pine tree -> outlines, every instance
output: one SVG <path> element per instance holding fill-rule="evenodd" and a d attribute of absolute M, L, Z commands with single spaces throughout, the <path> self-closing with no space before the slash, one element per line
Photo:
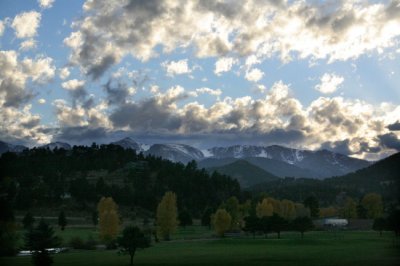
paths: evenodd
<path fill-rule="evenodd" d="M 33 216 L 30 212 L 27 212 L 22 221 L 24 229 L 28 230 L 32 228 L 34 224 L 35 220 Z"/>
<path fill-rule="evenodd" d="M 64 230 L 67 224 L 67 219 L 65 214 L 64 211 L 61 211 L 58 217 L 58 224 L 63 232 L 63 230 Z"/>
<path fill-rule="evenodd" d="M 157 232 L 159 236 L 165 240 L 170 240 L 170 236 L 176 229 L 178 225 L 177 212 L 176 198 L 176 194 L 170 191 L 166 192 L 162 199 L 157 208 L 156 220 L 157 226 Z"/>

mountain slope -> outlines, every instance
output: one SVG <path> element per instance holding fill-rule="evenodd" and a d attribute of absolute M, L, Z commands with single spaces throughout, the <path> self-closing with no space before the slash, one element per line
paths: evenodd
<path fill-rule="evenodd" d="M 336 202 L 338 195 L 344 193 L 348 196 L 358 199 L 362 198 L 366 194 L 372 192 L 378 193 L 382 195 L 386 202 L 400 202 L 400 152 L 379 161 L 368 167 L 343 176 L 328 178 L 323 180 L 299 178 L 301 179 L 286 178 L 275 181 L 267 182 L 250 187 L 249 190 L 261 192 L 261 191 L 273 196 L 286 198 L 298 201 L 304 200 L 311 192 L 319 199 L 320 203 L 328 205 Z"/>
<path fill-rule="evenodd" d="M 250 163 L 245 160 L 238 160 L 232 163 L 218 167 L 213 167 L 206 169 L 210 172 L 216 171 L 222 174 L 227 175 L 237 180 L 243 188 L 245 188 L 256 185 L 256 184 L 261 183 L 267 182 L 279 179 L 279 178 L 268 172 L 267 172 L 260 168 Z"/>
<path fill-rule="evenodd" d="M 25 149 L 27 149 L 27 147 L 20 145 L 14 145 L 6 142 L 0 141 L 0 155 L 6 152 L 21 152 Z"/>
<path fill-rule="evenodd" d="M 155 144 L 151 145 L 150 149 L 145 152 L 145 154 L 149 154 L 161 157 L 168 160 L 175 162 L 179 162 L 186 163 L 193 160 L 200 160 L 204 158 L 203 153 L 199 150 L 195 148 L 188 145 L 182 144 Z"/>
<path fill-rule="evenodd" d="M 71 145 L 67 143 L 61 142 L 51 142 L 53 143 L 49 143 L 41 146 L 38 148 L 41 148 L 53 150 L 57 148 L 58 149 L 72 150 L 71 149 Z"/>
<path fill-rule="evenodd" d="M 132 149 L 138 151 L 136 152 L 140 152 L 141 150 L 141 148 L 139 144 L 135 141 L 128 137 L 125 138 L 118 141 L 113 142 L 109 143 L 112 144 L 120 146 L 125 149 Z"/>
<path fill-rule="evenodd" d="M 371 164 L 367 161 L 353 158 L 340 154 L 325 150 L 315 151 L 292 149 L 276 145 L 266 147 L 242 145 L 234 145 L 236 146 L 224 147 L 215 147 L 208 150 L 212 157 L 221 159 L 224 158 L 241 158 L 256 157 L 272 159 L 296 166 L 309 171 L 314 174 L 305 177 L 317 177 L 322 179 L 333 176 L 338 176 L 353 172 L 359 169 L 364 168 Z"/>

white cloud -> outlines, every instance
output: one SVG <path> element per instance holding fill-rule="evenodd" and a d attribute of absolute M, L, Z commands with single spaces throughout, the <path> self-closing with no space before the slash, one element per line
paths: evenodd
<path fill-rule="evenodd" d="M 55 0 L 38 0 L 38 2 L 41 8 L 45 9 L 47 8 L 51 8 Z"/>
<path fill-rule="evenodd" d="M 321 93 L 328 94 L 335 92 L 340 86 L 344 81 L 344 78 L 341 76 L 337 75 L 333 73 L 325 73 L 320 79 L 320 84 L 315 85 L 315 89 L 321 92 Z"/>
<path fill-rule="evenodd" d="M 203 1 L 199 0 L 189 1 L 180 0 L 174 1 L 146 1 L 146 3 L 131 1 L 126 6 L 117 1 L 90 1 L 85 1 L 83 18 L 74 24 L 75 30 L 65 41 L 72 49 L 71 62 L 82 66 L 88 74 L 97 78 L 114 64 L 119 62 L 123 56 L 131 55 L 141 60 L 147 60 L 161 53 L 169 53 L 180 48 L 192 48 L 198 58 L 222 56 L 238 57 L 256 55 L 257 61 L 252 58 L 246 63 L 251 64 L 271 58 L 280 58 L 283 63 L 294 59 L 323 60 L 330 62 L 354 59 L 364 54 L 381 51 L 395 46 L 400 35 L 400 21 L 398 1 L 379 3 L 362 3 L 358 1 L 333 1 L 329 9 L 324 5 L 302 1 L 268 1 L 250 0 L 244 5 L 239 2 L 225 1 Z M 216 73 L 221 73 L 231 68 L 221 62 L 221 68 L 216 67 Z"/>
<path fill-rule="evenodd" d="M 28 51 L 28 50 L 36 48 L 37 44 L 36 40 L 32 39 L 30 39 L 23 41 L 20 45 L 20 50 L 24 51 Z"/>
<path fill-rule="evenodd" d="M 41 16 L 41 14 L 35 11 L 30 11 L 28 12 L 24 12 L 17 15 L 13 20 L 11 27 L 15 30 L 15 34 L 17 38 L 31 38 L 37 35 L 37 30 L 40 24 Z"/>
<path fill-rule="evenodd" d="M 223 92 L 219 89 L 213 89 L 205 87 L 201 88 L 196 89 L 197 94 L 198 93 L 207 94 L 215 96 L 220 96 L 222 93 Z"/>
<path fill-rule="evenodd" d="M 68 78 L 70 76 L 70 72 L 68 67 L 63 67 L 65 68 L 61 68 L 59 72 L 59 75 L 60 79 L 64 80 Z"/>
<path fill-rule="evenodd" d="M 40 98 L 40 100 L 39 98 L 37 102 L 40 104 L 45 104 L 46 102 L 47 101 L 43 98 Z"/>
<path fill-rule="evenodd" d="M 188 63 L 188 59 L 182 59 L 184 60 L 174 61 L 166 61 L 161 64 L 161 65 L 165 70 L 167 73 L 167 75 L 171 76 L 190 73 L 193 71 L 189 68 Z"/>
<path fill-rule="evenodd" d="M 247 71 L 246 70 L 245 78 L 249 81 L 253 82 L 257 82 L 262 79 L 263 75 L 264 77 L 264 72 L 257 68 L 254 68 Z"/>
<path fill-rule="evenodd" d="M 3 34 L 5 29 L 5 23 L 4 22 L 0 20 L 0 38 Z"/>
<path fill-rule="evenodd" d="M 233 66 L 233 65 L 237 63 L 237 59 L 230 57 L 223 57 L 221 58 L 220 58 L 216 61 L 215 66 L 214 73 L 219 76 L 220 75 L 224 72 L 226 72 L 230 71 Z"/>
<path fill-rule="evenodd" d="M 62 88 L 69 90 L 75 90 L 80 89 L 85 85 L 85 81 L 83 80 L 71 79 L 73 80 L 69 80 L 65 82 L 64 82 L 61 84 Z"/>
<path fill-rule="evenodd" d="M 9 51 L 0 51 L 0 107 L 17 107 L 22 105 L 29 101 L 33 96 L 32 86 L 27 88 L 27 82 L 31 81 L 37 84 L 44 84 L 52 80 L 54 76 L 55 70 L 52 59 L 48 57 L 43 57 L 39 56 L 34 59 L 25 57 L 21 62 L 18 58 L 18 52 L 11 50 Z"/>

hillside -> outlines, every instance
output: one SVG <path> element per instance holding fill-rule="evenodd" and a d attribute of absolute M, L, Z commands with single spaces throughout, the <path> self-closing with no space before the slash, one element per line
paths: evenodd
<path fill-rule="evenodd" d="M 279 178 L 268 172 L 267 172 L 260 168 L 252 164 L 245 160 L 238 160 L 232 163 L 218 167 L 212 167 L 207 169 L 210 173 L 215 171 L 229 176 L 237 180 L 242 187 L 245 188 L 261 183 L 268 182 L 279 179 Z"/>
<path fill-rule="evenodd" d="M 248 189 L 255 192 L 265 192 L 273 196 L 279 196 L 288 198 L 294 200 L 299 201 L 303 200 L 306 196 L 312 193 L 320 199 L 322 203 L 335 202 L 337 194 L 344 192 L 351 197 L 359 198 L 369 192 L 376 192 L 381 194 L 387 202 L 400 201 L 400 152 L 373 164 L 366 168 L 357 171 L 353 173 L 342 176 L 329 178 L 324 180 L 310 179 L 299 178 L 301 179 L 287 178 L 265 183 L 250 187 Z"/>

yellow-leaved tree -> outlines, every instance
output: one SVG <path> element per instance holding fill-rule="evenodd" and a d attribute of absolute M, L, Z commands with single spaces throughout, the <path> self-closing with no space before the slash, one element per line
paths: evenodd
<path fill-rule="evenodd" d="M 296 211 L 294 202 L 285 199 L 281 201 L 281 211 L 282 217 L 286 219 L 287 220 L 292 220 L 296 218 Z"/>
<path fill-rule="evenodd" d="M 176 194 L 170 191 L 166 192 L 162 199 L 157 208 L 156 218 L 157 228 L 157 233 L 159 237 L 165 240 L 170 240 L 170 234 L 175 231 L 179 223 L 177 217 L 178 214 L 176 200 Z"/>
<path fill-rule="evenodd" d="M 102 197 L 99 202 L 97 207 L 98 211 L 99 223 L 99 233 L 101 238 L 106 241 L 110 241 L 115 239 L 118 234 L 120 225 L 120 221 L 118 211 L 118 206 L 111 197 Z"/>
<path fill-rule="evenodd" d="M 226 231 L 230 228 L 232 219 L 230 214 L 224 209 L 218 209 L 212 218 L 213 225 L 216 232 L 219 237 L 223 237 Z"/>
<path fill-rule="evenodd" d="M 351 197 L 347 197 L 345 201 L 344 205 L 341 211 L 341 216 L 345 218 L 357 218 L 357 204 Z"/>
<path fill-rule="evenodd" d="M 261 218 L 264 217 L 268 217 L 273 215 L 273 206 L 271 201 L 266 198 L 265 197 L 262 201 L 257 204 L 256 209 L 256 213 L 257 217 Z"/>
<path fill-rule="evenodd" d="M 380 195 L 376 193 L 367 193 L 363 198 L 361 202 L 362 206 L 367 210 L 367 218 L 375 219 L 381 217 L 383 213 L 383 204 L 381 195 Z"/>

